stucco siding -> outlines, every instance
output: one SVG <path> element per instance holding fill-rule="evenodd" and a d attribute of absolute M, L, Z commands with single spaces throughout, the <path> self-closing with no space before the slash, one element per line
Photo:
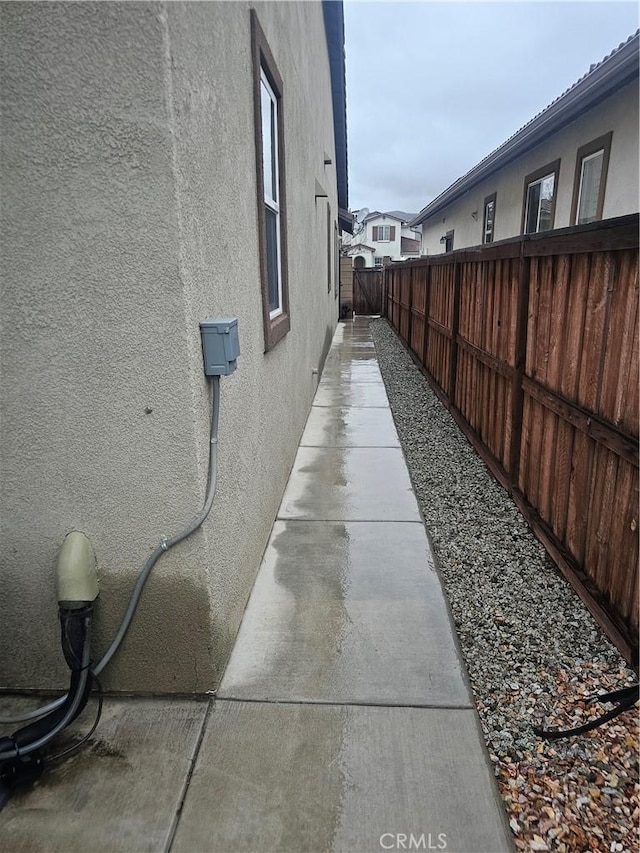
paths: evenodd
<path fill-rule="evenodd" d="M 581 146 L 613 130 L 610 160 L 604 202 L 603 219 L 635 212 L 639 210 L 638 193 L 638 83 L 631 83 L 525 154 L 510 163 L 468 191 L 466 195 L 435 214 L 423 223 L 422 254 L 438 254 L 445 250 L 439 239 L 449 231 L 454 230 L 454 249 L 477 245 L 482 242 L 484 199 L 496 191 L 495 241 L 521 234 L 525 176 L 560 158 L 554 228 L 561 228 L 570 225 L 577 152 Z"/>
<path fill-rule="evenodd" d="M 320 366 L 337 320 L 338 302 L 327 290 L 326 199 L 314 201 L 315 178 L 324 185 L 337 218 L 335 165 L 324 166 L 324 152 L 335 158 L 328 59 L 321 4 L 254 3 L 284 83 L 291 332 L 265 355 L 258 250 L 249 4 L 243 3 L 3 4 L 2 256 L 3 260 L 1 399 L 2 403 L 0 523 L 4 548 L 0 559 L 1 687 L 52 687 L 64 684 L 67 671 L 59 649 L 54 568 L 57 550 L 68 530 L 83 530 L 95 546 L 101 585 L 94 654 L 104 652 L 122 615 L 138 571 L 163 535 L 175 534 L 199 512 L 206 482 L 210 389 L 203 374 L 198 322 L 212 315 L 238 315 L 241 351 L 238 371 L 222 381 L 218 492 L 211 516 L 200 531 L 163 557 L 153 571 L 131 631 L 105 677 L 107 686 L 119 690 L 200 691 L 215 688 L 240 621 L 283 490 L 316 386 L 312 370 Z"/>

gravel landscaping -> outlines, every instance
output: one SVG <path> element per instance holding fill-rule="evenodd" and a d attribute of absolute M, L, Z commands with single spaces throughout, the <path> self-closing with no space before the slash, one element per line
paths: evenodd
<path fill-rule="evenodd" d="M 502 487 L 493 478 L 433 391 L 386 320 L 373 320 L 371 330 L 395 422 L 450 604 L 486 741 L 517 849 L 537 851 L 636 851 L 638 847 L 639 800 L 637 707 L 584 736 L 552 741 L 536 738 L 532 726 L 565 728 L 582 724 L 613 706 L 585 701 L 588 696 L 616 689 L 638 680 L 554 565 Z"/>

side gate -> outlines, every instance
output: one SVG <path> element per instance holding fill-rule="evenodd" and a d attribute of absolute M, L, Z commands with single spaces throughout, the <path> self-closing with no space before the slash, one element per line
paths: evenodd
<path fill-rule="evenodd" d="M 356 315 L 381 315 L 383 308 L 383 271 L 376 269 L 353 269 L 353 308 Z"/>

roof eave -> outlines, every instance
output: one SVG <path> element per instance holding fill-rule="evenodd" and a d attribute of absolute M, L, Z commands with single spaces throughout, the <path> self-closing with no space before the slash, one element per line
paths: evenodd
<path fill-rule="evenodd" d="M 386 213 L 375 213 L 377 214 L 372 214 L 366 217 L 363 221 L 365 223 L 378 218 L 389 218 L 393 219 L 398 222 L 405 222 L 405 220 L 393 215 Z"/>
<path fill-rule="evenodd" d="M 354 219 L 353 214 L 349 211 L 339 207 L 338 214 L 338 222 L 340 230 L 353 235 Z"/>
<path fill-rule="evenodd" d="M 322 4 L 330 69 L 334 124 L 338 206 L 346 211 L 348 207 L 348 169 L 345 55 L 344 48 L 344 21 L 342 0 L 323 0 Z M 344 226 L 343 230 L 350 230 Z"/>
<path fill-rule="evenodd" d="M 638 45 L 640 37 L 636 35 L 613 56 L 577 83 L 564 95 L 559 98 L 465 175 L 451 185 L 408 223 L 411 228 L 419 225 L 458 199 L 466 192 L 499 169 L 528 151 L 596 105 L 610 94 L 638 77 Z"/>

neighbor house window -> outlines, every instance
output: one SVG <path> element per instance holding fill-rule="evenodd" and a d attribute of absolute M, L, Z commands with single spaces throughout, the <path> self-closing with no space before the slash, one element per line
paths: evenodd
<path fill-rule="evenodd" d="M 378 268 L 382 268 L 383 264 L 383 258 L 380 256 L 375 256 L 374 259 L 374 267 Z"/>
<path fill-rule="evenodd" d="M 578 149 L 577 155 L 572 208 L 571 224 L 584 224 L 602 219 L 606 183 L 611 145 L 612 131 Z"/>
<path fill-rule="evenodd" d="M 373 226 L 372 231 L 372 237 L 373 241 L 391 241 L 395 240 L 395 226 L 383 225 L 385 226 Z"/>
<path fill-rule="evenodd" d="M 282 98 L 283 84 L 254 10 L 251 15 L 254 77 L 254 101 L 259 235 L 258 239 L 260 262 L 265 350 L 272 348 L 290 329 L 288 309 L 284 164 Z"/>
<path fill-rule="evenodd" d="M 485 199 L 484 204 L 483 227 L 483 232 L 482 243 L 488 243 L 493 242 L 494 238 L 495 213 L 496 205 L 496 193 L 494 193 L 486 198 Z"/>
<path fill-rule="evenodd" d="M 536 233 L 551 230 L 553 226 L 555 210 L 556 192 L 560 159 L 525 177 L 525 193 L 523 215 L 523 225 L 522 229 L 524 233 Z"/>
<path fill-rule="evenodd" d="M 453 251 L 454 243 L 454 230 L 450 230 L 452 231 L 447 232 L 445 236 L 445 252 L 449 252 Z"/>

